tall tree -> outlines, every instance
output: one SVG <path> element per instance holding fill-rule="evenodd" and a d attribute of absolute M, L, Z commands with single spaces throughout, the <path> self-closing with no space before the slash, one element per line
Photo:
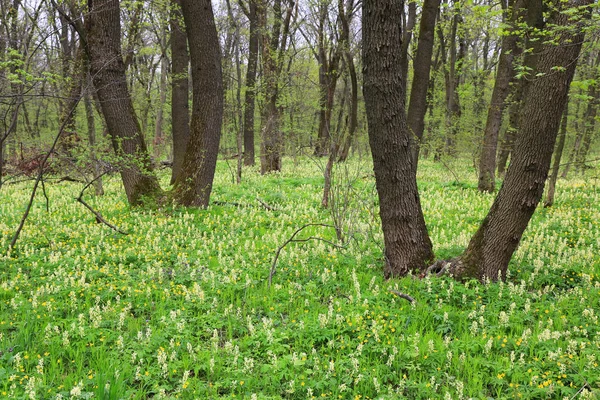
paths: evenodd
<path fill-rule="evenodd" d="M 86 49 L 90 62 L 90 71 L 115 152 L 119 158 L 120 172 L 129 203 L 133 205 L 141 204 L 144 197 L 155 198 L 161 191 L 158 180 L 153 172 L 151 162 L 140 126 L 133 107 L 126 80 L 125 67 L 121 50 L 121 33 L 119 0 L 88 0 L 89 12 L 86 19 L 85 39 Z"/>
<path fill-rule="evenodd" d="M 171 72 L 172 76 L 171 85 L 171 107 L 172 129 L 173 151 L 173 164 L 171 180 L 171 184 L 173 184 L 180 172 L 189 139 L 189 81 L 188 76 L 189 60 L 186 31 L 181 10 L 181 0 L 172 0 L 171 16 L 170 20 L 171 32 L 171 38 L 170 42 L 171 50 Z"/>
<path fill-rule="evenodd" d="M 190 129 L 190 136 L 180 174 L 175 181 L 174 196 L 179 205 L 200 207 L 204 208 L 208 206 L 214 177 L 221 133 L 223 113 L 223 88 L 220 45 L 218 39 L 212 6 L 210 0 L 182 0 L 181 5 L 189 43 L 192 78 L 193 99 Z"/>
<path fill-rule="evenodd" d="M 430 75 L 434 42 L 435 25 L 436 17 L 439 11 L 440 0 L 425 0 L 423 4 L 419 29 L 418 45 L 414 61 L 414 72 L 407 115 L 407 122 L 414 144 L 412 150 L 415 168 L 416 168 L 418 161 L 419 148 L 423 137 L 425 116 L 427 109 L 427 99 L 430 80 Z"/>
<path fill-rule="evenodd" d="M 536 63 L 534 78 L 529 84 L 524 98 L 520 119 L 520 129 L 505 180 L 488 214 L 471 240 L 466 250 L 452 265 L 451 270 L 455 275 L 475 277 L 481 280 L 505 279 L 509 262 L 542 196 L 545 182 L 547 176 L 561 118 L 567 99 L 568 92 L 584 37 L 584 30 L 581 24 L 581 13 L 589 14 L 589 10 L 581 10 L 593 0 L 570 0 L 559 4 L 560 11 L 553 11 L 550 18 L 556 28 L 552 33 L 555 37 L 544 45 Z M 579 7 L 579 13 L 572 14 Z"/>
<path fill-rule="evenodd" d="M 373 160 L 376 183 L 379 198 L 381 219 L 385 245 L 385 273 L 387 277 L 404 275 L 411 271 L 422 270 L 433 259 L 432 245 L 428 235 L 417 189 L 416 174 L 411 152 L 411 136 L 406 123 L 401 64 L 401 41 L 402 35 L 400 21 L 402 3 L 395 0 L 364 0 L 363 5 L 363 90 L 367 115 L 369 139 Z"/>
<path fill-rule="evenodd" d="M 548 181 L 548 188 L 544 205 L 544 207 L 549 207 L 553 205 L 554 201 L 555 189 L 562 156 L 567 133 L 569 101 L 568 98 L 564 108 L 560 129 L 560 133 L 558 137 L 558 142 L 554 151 L 553 158 L 552 167 Z"/>
<path fill-rule="evenodd" d="M 502 1 L 503 9 L 503 20 L 509 27 L 508 31 L 502 38 L 501 51 L 498 63 L 495 82 L 486 122 L 481 153 L 480 155 L 478 187 L 480 191 L 491 192 L 495 191 L 495 179 L 497 144 L 506 99 L 509 92 L 509 85 L 514 75 L 514 58 L 517 53 L 518 36 L 515 32 L 523 4 L 523 0 Z"/>
<path fill-rule="evenodd" d="M 255 111 L 256 85 L 257 68 L 259 51 L 260 32 L 258 24 L 257 3 L 260 0 L 248 0 L 248 7 L 243 6 L 243 2 L 240 0 L 238 4 L 242 5 L 242 9 L 249 21 L 249 32 L 248 57 L 246 73 L 246 89 L 244 101 L 244 118 L 243 127 L 244 131 L 243 135 L 244 145 L 244 165 L 255 165 L 255 159 L 254 121 Z"/>

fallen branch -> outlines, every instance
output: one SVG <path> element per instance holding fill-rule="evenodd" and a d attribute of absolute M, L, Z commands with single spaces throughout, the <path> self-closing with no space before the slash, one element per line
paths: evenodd
<path fill-rule="evenodd" d="M 412 297 L 406 294 L 400 292 L 396 290 L 389 290 L 389 292 L 399 297 L 408 301 L 412 304 L 416 302 L 416 300 Z"/>
<path fill-rule="evenodd" d="M 270 273 L 268 279 L 268 287 L 271 288 L 272 278 L 276 272 L 276 268 L 277 262 L 282 250 L 290 243 L 306 242 L 311 240 L 315 240 L 324 242 L 336 248 L 340 249 L 344 249 L 345 247 L 334 243 L 328 240 L 321 238 L 312 236 L 307 238 L 299 239 L 295 239 L 296 235 L 306 228 L 313 226 L 318 226 L 336 229 L 331 225 L 319 223 L 310 223 L 304 225 L 296 230 L 277 250 L 271 266 Z"/>
<path fill-rule="evenodd" d="M 570 399 L 571 400 L 575 399 L 583 390 L 589 388 L 588 382 L 586 380 L 584 384 Z"/>
<path fill-rule="evenodd" d="M 446 261 L 447 260 L 438 260 L 432 265 L 427 268 L 426 273 L 427 274 L 436 274 L 437 276 L 441 276 L 448 272 L 448 269 L 451 265 L 451 263 Z"/>
<path fill-rule="evenodd" d="M 272 206 L 271 206 L 259 198 L 257 196 L 257 201 L 266 209 L 269 211 L 280 211 L 280 210 Z"/>
<path fill-rule="evenodd" d="M 114 230 L 124 235 L 128 235 L 128 233 L 120 229 L 114 225 L 108 222 L 102 215 L 102 214 L 94 209 L 87 203 L 83 199 L 83 195 L 86 190 L 95 182 L 100 179 L 111 170 L 105 170 L 104 172 L 86 184 L 80 192 L 76 200 L 84 206 L 91 212 L 95 215 L 97 223 L 102 223 Z"/>

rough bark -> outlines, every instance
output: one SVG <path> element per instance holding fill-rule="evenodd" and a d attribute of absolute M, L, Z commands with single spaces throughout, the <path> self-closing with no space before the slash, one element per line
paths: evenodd
<path fill-rule="evenodd" d="M 104 115 L 114 150 L 120 161 L 120 172 L 129 203 L 133 205 L 141 204 L 144 197 L 153 198 L 160 194 L 161 190 L 151 164 L 144 139 L 131 100 L 127 86 L 125 71 L 125 66 L 121 52 L 121 33 L 119 0 L 88 0 L 90 11 L 86 19 L 87 45 L 86 49 L 90 62 L 90 69 L 102 112 Z"/>
<path fill-rule="evenodd" d="M 358 125 L 358 82 L 354 58 L 350 50 L 350 22 L 353 15 L 354 4 L 354 0 L 348 0 L 345 7 L 343 0 L 338 0 L 338 12 L 340 16 L 341 34 L 340 40 L 342 48 L 345 63 L 347 67 L 351 85 L 351 95 L 349 107 L 349 122 L 348 129 L 342 140 L 339 151 L 338 163 L 346 160 Z"/>
<path fill-rule="evenodd" d="M 244 160 L 244 165 L 255 165 L 255 134 L 254 123 L 255 111 L 256 81 L 260 33 L 258 25 L 257 4 L 257 0 L 249 0 L 249 6 L 246 14 L 249 21 L 249 37 L 248 58 L 246 74 L 246 89 L 244 101 L 244 120 L 243 124 Z"/>
<path fill-rule="evenodd" d="M 173 185 L 180 172 L 189 139 L 189 79 L 188 75 L 189 61 L 187 42 L 187 37 L 181 11 L 181 0 L 173 0 L 173 5 L 170 22 L 171 28 L 171 38 L 170 42 L 171 50 L 171 72 L 172 76 L 171 85 L 171 106 L 172 128 L 173 152 L 173 163 L 171 179 Z"/>
<path fill-rule="evenodd" d="M 223 112 L 223 89 L 220 47 L 212 7 L 210 0 L 182 0 L 182 10 L 185 22 L 190 52 L 193 94 L 193 99 L 189 139 L 181 171 L 175 182 L 174 195 L 176 202 L 181 205 L 207 208 L 211 193 L 220 141 Z"/>
<path fill-rule="evenodd" d="M 490 104 L 488 111 L 479 163 L 479 170 L 478 187 L 479 191 L 492 193 L 495 189 L 496 152 L 497 154 L 498 137 L 501 125 L 505 102 L 509 92 L 509 85 L 514 75 L 514 58 L 516 54 L 518 39 L 511 28 L 508 33 L 502 39 L 501 50 L 498 63 L 495 83 Z M 520 11 L 523 5 L 522 1 L 509 0 L 508 8 L 505 12 L 505 22 L 510 23 L 512 27 L 517 21 L 521 12 Z"/>
<path fill-rule="evenodd" d="M 568 98 L 564 108 L 560 129 L 560 133 L 558 137 L 558 142 L 554 151 L 552 167 L 549 179 L 548 180 L 548 188 L 544 205 L 544 207 L 551 207 L 554 202 L 555 189 L 559 170 L 566 137 L 567 133 L 569 100 L 568 102 Z"/>
<path fill-rule="evenodd" d="M 417 167 L 419 151 L 421 143 L 423 137 L 425 116 L 427 111 L 427 99 L 430 80 L 430 75 L 434 43 L 435 23 L 440 4 L 440 0 L 425 0 L 423 4 L 423 9 L 420 22 L 418 45 L 414 61 L 414 72 L 407 115 L 407 122 L 414 144 L 412 151 L 412 157 L 414 161 L 415 168 Z"/>
<path fill-rule="evenodd" d="M 547 44 L 540 51 L 536 69 L 525 96 L 521 112 L 519 133 L 505 180 L 488 214 L 471 240 L 466 250 L 453 264 L 451 270 L 460 277 L 475 277 L 481 280 L 492 280 L 505 279 L 509 262 L 541 198 L 548 173 L 560 122 L 584 36 L 582 28 L 570 22 L 568 15 L 556 13 L 551 19 L 559 28 L 568 26 L 575 29 L 563 30 L 558 39 L 559 46 Z M 592 0 L 571 0 L 565 6 L 584 6 L 590 4 Z"/>
<path fill-rule="evenodd" d="M 404 102 L 404 94 L 402 90 L 400 58 L 401 29 L 400 25 L 401 3 L 394 0 L 364 0 L 363 5 L 363 69 L 364 83 L 363 90 L 367 115 L 369 139 L 374 165 L 375 176 L 380 205 L 380 213 L 385 245 L 385 277 L 406 275 L 410 271 L 421 271 L 433 257 L 432 246 L 427 231 L 421 207 L 416 181 L 416 171 L 413 165 L 411 153 L 411 138 L 406 122 Z"/>

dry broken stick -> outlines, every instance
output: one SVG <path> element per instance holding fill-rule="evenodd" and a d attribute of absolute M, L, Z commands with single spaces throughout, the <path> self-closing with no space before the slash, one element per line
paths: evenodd
<path fill-rule="evenodd" d="M 86 184 L 79 194 L 76 200 L 87 208 L 91 212 L 95 215 L 97 223 L 102 223 L 106 225 L 112 229 L 124 235 L 128 235 L 128 233 L 120 229 L 114 225 L 108 222 L 101 214 L 101 213 L 92 208 L 90 205 L 83 200 L 83 195 L 85 191 L 95 182 L 111 171 L 112 170 L 108 169 L 101 174 Z"/>
<path fill-rule="evenodd" d="M 406 294 L 400 292 L 396 290 L 389 290 L 389 292 L 399 297 L 408 301 L 412 304 L 416 303 L 416 300 L 412 297 Z"/>
<path fill-rule="evenodd" d="M 336 229 L 331 225 L 319 223 L 310 223 L 304 225 L 296 230 L 277 250 L 273 261 L 271 266 L 270 273 L 268 279 L 268 287 L 271 288 L 272 279 L 276 271 L 276 265 L 281 252 L 285 246 L 286 246 L 290 243 L 306 242 L 312 240 L 321 241 L 339 249 L 344 249 L 345 247 L 334 243 L 328 240 L 318 237 L 311 236 L 311 237 L 300 239 L 295 239 L 296 235 L 306 228 L 313 226 L 318 226 Z"/>

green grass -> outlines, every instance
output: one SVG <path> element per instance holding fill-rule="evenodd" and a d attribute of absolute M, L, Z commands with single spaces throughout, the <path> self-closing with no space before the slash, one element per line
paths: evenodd
<path fill-rule="evenodd" d="M 600 323 L 600 196 L 594 179 L 560 181 L 554 208 L 538 209 L 512 261 L 506 284 L 459 283 L 447 278 L 382 280 L 381 236 L 372 173 L 368 163 L 352 161 L 347 174 L 353 181 L 345 227 L 354 233 L 344 250 L 316 241 L 289 244 L 282 252 L 270 290 L 266 282 L 276 249 L 301 225 L 313 222 L 331 223 L 331 215 L 320 207 L 322 178 L 316 165 L 306 161 L 295 167 L 286 163 L 283 173 L 261 178 L 255 169 L 245 169 L 243 184 L 233 185 L 228 167 L 220 162 L 212 199 L 219 203 L 206 210 L 189 210 L 171 207 L 149 210 L 128 208 L 117 175 L 106 181 L 107 194 L 101 198 L 88 193 L 85 198 L 111 222 L 130 233 L 125 237 L 100 224 L 75 199 L 82 185 L 71 183 L 47 184 L 50 212 L 46 212 L 43 195 L 38 196 L 15 252 L 0 257 L 0 398 L 63 398 L 136 399 L 157 398 L 306 398 L 357 399 L 496 398 L 500 399 L 595 398 L 600 392 Z M 437 257 L 458 256 L 488 209 L 494 196 L 477 193 L 474 170 L 461 163 L 451 165 L 460 182 L 443 166 L 424 161 L 420 164 L 419 181 L 424 211 Z M 29 196 L 30 184 L 8 185 L 0 190 L 0 249 L 6 249 Z M 299 237 L 316 236 L 335 241 L 335 232 L 326 228 L 312 228 Z M 417 299 L 414 306 L 388 292 L 394 288 Z M 257 197 L 277 209 L 273 212 L 261 206 Z"/>

